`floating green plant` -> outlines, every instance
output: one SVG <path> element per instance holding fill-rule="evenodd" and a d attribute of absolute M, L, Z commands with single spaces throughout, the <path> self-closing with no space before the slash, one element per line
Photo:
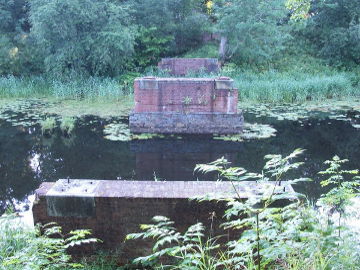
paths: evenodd
<path fill-rule="evenodd" d="M 244 112 L 253 114 L 257 117 L 271 117 L 281 121 L 281 120 L 285 120 L 298 121 L 302 119 L 308 119 L 311 117 L 330 117 L 333 119 L 342 120 L 341 117 L 349 111 L 360 112 L 360 99 L 347 99 L 345 100 L 331 100 L 315 102 L 308 102 L 300 104 L 286 104 L 260 103 L 240 103 L 238 107 L 244 111 Z"/>
<path fill-rule="evenodd" d="M 143 133 L 139 134 L 131 134 L 131 139 L 134 140 L 143 140 L 159 138 L 165 138 L 165 135 L 163 134 L 147 133 Z"/>
<path fill-rule="evenodd" d="M 44 135 L 51 135 L 56 127 L 56 121 L 55 117 L 48 117 L 41 121 L 40 122 L 42 133 Z"/>
<path fill-rule="evenodd" d="M 74 130 L 75 126 L 76 119 L 73 117 L 63 117 L 61 120 L 60 128 L 63 133 L 63 134 L 68 136 L 71 135 L 72 131 Z"/>
<path fill-rule="evenodd" d="M 30 99 L 26 100 L 16 99 L 17 100 L 11 99 L 5 99 L 5 101 L 1 99 L 0 106 L 0 119 L 2 119 L 14 126 L 20 126 L 29 127 L 34 125 L 40 122 L 45 116 L 43 109 L 46 103 L 38 99 Z"/>
<path fill-rule="evenodd" d="M 19 126 L 30 127 L 36 125 L 46 117 L 46 115 L 58 115 L 63 118 L 67 117 L 70 118 L 88 115 L 95 115 L 103 118 L 112 117 L 127 117 L 133 106 L 133 99 L 131 95 L 125 96 L 118 100 L 112 100 L 98 99 L 94 101 L 85 100 L 85 101 L 67 99 L 65 100 L 44 98 L 35 98 L 27 99 L 21 98 L 17 99 L 11 98 L 6 98 L 0 99 L 0 119 L 4 120 L 14 126 Z"/>
<path fill-rule="evenodd" d="M 276 135 L 276 129 L 275 129 L 271 126 L 266 124 L 250 123 L 245 123 L 243 128 L 243 132 L 239 134 L 215 136 L 214 139 L 218 140 L 231 141 L 241 141 L 253 139 L 264 139 L 272 137 Z"/>
<path fill-rule="evenodd" d="M 104 128 L 104 134 L 105 134 L 104 138 L 109 140 L 116 141 L 129 141 L 131 140 L 130 131 L 127 124 L 121 123 L 113 123 L 106 125 Z"/>
<path fill-rule="evenodd" d="M 128 125 L 124 123 L 119 123 L 115 122 L 117 123 L 112 123 L 105 126 L 104 131 L 105 136 L 103 137 L 106 139 L 114 141 L 124 141 L 139 140 L 158 139 L 169 138 L 182 139 L 182 137 L 178 135 L 174 134 L 168 135 L 153 133 L 149 133 L 131 134 Z"/>

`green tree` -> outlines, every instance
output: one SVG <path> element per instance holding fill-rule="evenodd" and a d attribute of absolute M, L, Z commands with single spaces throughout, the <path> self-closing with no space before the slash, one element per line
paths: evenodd
<path fill-rule="evenodd" d="M 31 32 L 37 43 L 43 50 L 45 57 L 45 66 L 47 71 L 51 71 L 57 73 L 65 73 L 69 71 L 92 75 L 116 75 L 124 70 L 126 61 L 132 56 L 136 31 L 129 13 L 129 9 L 127 5 L 120 2 L 116 2 L 108 0 L 53 0 L 49 1 L 41 0 L 30 0 L 30 21 L 32 26 Z"/>
<path fill-rule="evenodd" d="M 314 45 L 318 56 L 325 58 L 330 64 L 339 65 L 349 64 L 353 63 L 358 64 L 360 63 L 360 2 L 357 0 L 313 0 L 309 12 L 309 17 L 306 22 L 306 28 L 300 33 L 303 35 Z"/>
<path fill-rule="evenodd" d="M 15 0 L 0 0 L 0 74 L 11 74 L 15 75 L 39 72 L 41 69 L 41 59 L 29 35 L 30 26 L 28 20 L 28 9 L 27 2 L 24 0 L 13 1 Z"/>
<path fill-rule="evenodd" d="M 234 62 L 240 64 L 246 63 L 255 64 L 266 62 L 277 54 L 281 49 L 286 36 L 286 26 L 282 22 L 287 13 L 283 0 L 266 1 L 262 0 L 218 0 L 215 11 L 218 22 L 217 29 L 222 37 L 222 46 L 226 39 L 228 44 L 225 51 L 225 58 L 230 59 Z"/>
<path fill-rule="evenodd" d="M 309 17 L 309 12 L 311 4 L 311 0 L 287 0 L 285 4 L 287 8 L 291 11 L 291 17 L 294 19 L 304 19 L 308 17 Z"/>
<path fill-rule="evenodd" d="M 176 55 L 188 51 L 194 47 L 199 46 L 202 42 L 202 37 L 205 32 L 208 31 L 210 24 L 208 15 L 204 13 L 203 8 L 204 2 L 197 0 L 149 0 L 145 1 L 137 0 L 133 0 L 133 14 L 136 19 L 136 23 L 146 30 L 143 33 L 144 40 L 148 38 L 150 33 L 153 38 L 159 40 L 154 42 L 160 44 L 165 53 L 162 56 Z M 156 28 L 156 34 L 151 30 Z M 170 41 L 164 43 L 165 40 Z M 144 43 L 145 40 L 140 41 Z"/>

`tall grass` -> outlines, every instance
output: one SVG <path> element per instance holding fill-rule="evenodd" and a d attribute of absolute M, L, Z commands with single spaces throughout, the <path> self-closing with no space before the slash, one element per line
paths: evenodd
<path fill-rule="evenodd" d="M 201 70 L 197 72 L 190 72 L 185 77 L 209 77 L 226 76 L 231 78 L 235 81 L 235 86 L 239 91 L 239 100 L 244 101 L 274 103 L 298 103 L 310 100 L 343 99 L 341 98 L 360 98 L 360 75 L 359 71 L 338 71 L 325 66 L 312 71 L 308 69 L 304 69 L 297 67 L 290 71 L 267 70 L 263 71 L 247 68 L 245 69 L 231 64 L 224 66 L 220 72 L 216 74 L 209 74 Z M 146 71 L 146 76 L 169 77 L 170 75 L 163 71 L 155 69 L 150 69 Z"/>
<path fill-rule="evenodd" d="M 32 76 L 34 77 L 26 77 L 4 76 L 0 76 L 0 97 L 37 97 L 47 95 L 49 95 L 50 89 L 50 85 L 49 81 L 45 79 L 45 77 L 38 76 L 38 77 Z"/>
<path fill-rule="evenodd" d="M 360 97 L 360 84 L 357 75 L 353 72 L 326 72 L 314 73 L 303 72 L 299 70 L 290 72 L 282 72 L 270 71 L 264 72 L 244 71 L 236 70 L 224 70 L 223 74 L 233 78 L 236 86 L 239 90 L 239 99 L 242 101 L 248 101 L 278 103 L 281 102 L 293 103 L 304 102 L 310 100 L 322 100 L 336 98 Z"/>
<path fill-rule="evenodd" d="M 27 240 L 31 238 L 35 237 L 35 231 L 30 228 L 26 227 L 18 218 L 10 218 L 0 217 L 0 270 L 3 261 L 7 258 L 14 255 L 15 253 L 24 248 L 28 245 Z"/>
<path fill-rule="evenodd" d="M 118 99 L 123 96 L 131 93 L 131 89 L 129 89 L 128 85 L 125 85 L 115 79 L 109 78 L 90 77 L 86 78 L 73 76 L 68 78 L 51 78 L 43 76 L 33 77 L 24 77 L 4 76 L 0 78 L 0 97 L 15 98 L 44 97 L 69 98 L 80 99 L 96 99 L 103 98 Z"/>
<path fill-rule="evenodd" d="M 186 77 L 206 77 L 227 76 L 233 78 L 235 82 L 235 86 L 239 89 L 239 101 L 245 101 L 279 103 L 283 102 L 290 103 L 295 103 L 304 102 L 308 100 L 323 100 L 335 98 L 356 98 L 360 97 L 360 75 L 353 71 L 339 71 L 328 69 L 319 70 L 312 72 L 308 70 L 295 69 L 291 71 L 283 71 L 281 72 L 273 70 L 266 71 L 246 70 L 230 65 L 224 67 L 222 71 L 218 74 L 207 74 L 204 72 L 193 72 Z M 0 97 L 13 97 L 18 98 L 41 97 L 48 97 L 80 99 L 106 99 L 117 100 L 124 96 L 132 93 L 133 79 L 141 74 L 129 73 L 129 76 L 123 76 L 116 79 L 111 78 L 85 77 L 74 75 L 64 78 L 52 78 L 44 76 L 36 77 L 16 77 L 12 76 L 0 77 Z M 149 68 L 144 72 L 143 76 L 169 77 L 169 73 L 153 68 Z"/>

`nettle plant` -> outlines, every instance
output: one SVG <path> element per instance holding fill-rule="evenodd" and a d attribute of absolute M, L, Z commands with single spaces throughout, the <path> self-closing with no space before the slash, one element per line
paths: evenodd
<path fill-rule="evenodd" d="M 346 159 L 341 159 L 337 156 L 335 156 L 330 160 L 326 160 L 324 163 L 328 165 L 327 169 L 318 173 L 322 175 L 328 177 L 320 182 L 322 187 L 331 187 L 330 191 L 329 191 L 320 198 L 318 204 L 325 209 L 328 215 L 328 223 L 334 222 L 332 218 L 334 213 L 338 214 L 337 218 L 338 222 L 338 236 L 341 237 L 341 231 L 342 227 L 341 225 L 342 217 L 347 218 L 346 207 L 353 203 L 352 199 L 356 197 L 359 193 L 360 182 L 359 171 L 358 169 L 350 170 L 344 170 L 341 166 L 349 161 Z"/>
<path fill-rule="evenodd" d="M 187 269 L 262 269 L 287 256 L 296 245 L 300 248 L 301 244 L 299 232 L 303 231 L 306 226 L 307 217 L 297 210 L 304 206 L 299 194 L 285 192 L 281 183 L 288 172 L 299 168 L 303 163 L 294 161 L 304 150 L 298 149 L 286 157 L 279 155 L 265 155 L 266 162 L 261 174 L 247 172 L 244 168 L 234 167 L 229 167 L 230 163 L 226 159 L 222 158 L 208 164 L 197 165 L 195 170 L 204 173 L 217 172 L 219 180 L 229 180 L 234 186 L 234 190 L 237 190 L 236 186 L 245 180 L 252 180 L 263 185 L 261 194 L 252 196 L 246 200 L 241 199 L 240 195 L 229 198 L 220 198 L 216 195 L 208 195 L 202 198 L 198 198 L 198 201 L 211 200 L 226 201 L 227 209 L 224 216 L 227 221 L 221 225 L 226 230 L 242 231 L 240 237 L 223 245 L 217 243 L 218 237 L 208 238 L 204 237 L 205 228 L 200 224 L 193 225 L 183 235 L 173 227 L 173 222 L 164 217 L 154 217 L 154 224 L 140 225 L 143 232 L 128 235 L 127 239 L 155 239 L 154 252 L 149 256 L 137 258 L 134 262 L 145 264 L 154 263 L 157 268 Z M 302 181 L 309 181 L 308 177 L 290 180 L 286 180 L 289 185 Z M 288 200 L 288 205 L 276 208 L 275 203 L 284 199 Z M 163 257 L 171 257 L 166 260 L 170 265 L 155 264 L 159 261 L 164 261 Z"/>
<path fill-rule="evenodd" d="M 165 217 L 154 217 L 154 224 L 141 225 L 142 232 L 128 235 L 127 239 L 154 239 L 153 254 L 133 260 L 135 264 L 151 265 L 153 269 L 189 269 L 200 270 L 231 269 L 249 269 L 299 270 L 356 269 L 360 263 L 360 244 L 351 232 L 343 234 L 340 238 L 339 227 L 330 222 L 315 208 L 308 203 L 301 194 L 285 192 L 281 183 L 285 178 L 288 184 L 295 184 L 302 181 L 310 181 L 309 178 L 288 179 L 288 172 L 296 170 L 304 163 L 294 161 L 304 150 L 298 149 L 286 157 L 279 155 L 265 155 L 266 163 L 261 173 L 252 173 L 238 167 L 230 167 L 230 163 L 226 159 L 222 158 L 208 164 L 197 165 L 194 170 L 205 173 L 216 172 L 219 180 L 230 180 L 234 187 L 234 191 L 245 180 L 252 180 L 264 186 L 261 193 L 244 200 L 235 192 L 238 196 L 221 198 L 214 193 L 197 199 L 199 202 L 208 200 L 225 201 L 227 206 L 224 216 L 226 220 L 221 226 L 225 229 L 234 231 L 239 235 L 235 240 L 227 241 L 218 241 L 223 236 L 209 237 L 204 226 L 200 223 L 190 226 L 185 233 L 179 232 L 174 226 L 174 222 Z M 330 165 L 328 169 L 320 173 L 330 177 L 322 182 L 322 186 L 333 185 L 333 189 L 321 198 L 320 202 L 329 206 L 337 211 L 344 212 L 345 206 L 350 204 L 352 199 L 357 193 L 357 178 L 345 181 L 344 175 L 355 175 L 358 170 L 341 170 L 341 164 L 347 160 L 341 160 L 335 156 L 333 160 L 324 162 Z M 280 201 L 284 202 L 284 198 L 288 204 L 277 206 Z"/>
<path fill-rule="evenodd" d="M 260 174 L 247 172 L 244 168 L 227 167 L 229 163 L 223 159 L 218 160 L 207 165 L 197 165 L 196 170 L 204 173 L 217 172 L 219 179 L 230 180 L 236 189 L 235 183 L 240 183 L 245 180 L 251 180 L 262 185 L 261 194 L 257 196 L 251 196 L 246 200 L 241 200 L 240 194 L 236 197 L 226 199 L 228 208 L 225 212 L 226 222 L 222 224 L 223 228 L 238 231 L 242 231 L 240 238 L 227 243 L 226 258 L 221 262 L 229 268 L 241 269 L 245 268 L 256 269 L 262 269 L 275 261 L 285 257 L 296 244 L 298 238 L 295 234 L 297 229 L 301 230 L 302 222 L 302 217 L 298 215 L 297 209 L 302 205 L 302 195 L 297 193 L 290 193 L 286 192 L 281 184 L 286 174 L 291 171 L 299 168 L 304 162 L 293 162 L 297 157 L 305 151 L 302 149 L 297 149 L 286 157 L 279 155 L 265 155 L 266 164 Z M 299 178 L 286 181 L 288 185 L 304 181 L 312 181 L 308 178 Z M 281 207 L 276 207 L 277 202 L 287 200 L 287 206 L 280 202 Z"/>

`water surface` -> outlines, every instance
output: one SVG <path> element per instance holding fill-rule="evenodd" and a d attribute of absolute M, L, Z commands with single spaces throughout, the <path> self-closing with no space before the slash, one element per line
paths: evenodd
<path fill-rule="evenodd" d="M 220 141 L 204 136 L 185 137 L 179 140 L 174 138 L 162 139 L 140 140 L 125 142 L 104 140 L 103 128 L 111 119 L 106 120 L 94 117 L 86 117 L 78 121 L 76 128 L 71 137 L 65 137 L 58 130 L 52 137 L 45 137 L 41 134 L 40 125 L 30 127 L 16 126 L 0 119 L 0 215 L 8 205 L 13 205 L 16 209 L 28 207 L 27 199 L 43 181 L 55 181 L 60 178 L 125 179 L 134 180 L 168 180 L 166 181 L 212 179 L 212 176 L 194 175 L 193 170 L 196 164 L 210 162 L 223 156 L 232 162 L 233 166 L 245 167 L 248 171 L 260 172 L 264 164 L 264 154 L 288 154 L 297 148 L 303 148 L 308 150 L 300 159 L 307 162 L 297 174 L 308 177 L 316 176 L 315 182 L 300 185 L 295 188 L 299 191 L 305 193 L 311 200 L 319 197 L 322 191 L 319 187 L 317 172 L 325 168 L 323 162 L 336 154 L 343 158 L 349 159 L 348 168 L 359 168 L 360 160 L 360 130 L 352 126 L 349 122 L 330 119 L 326 117 L 315 117 L 300 121 L 278 120 L 269 117 L 255 118 L 253 114 L 245 114 L 246 121 L 270 124 L 277 130 L 276 137 L 258 140 L 247 140 L 242 142 Z"/>

